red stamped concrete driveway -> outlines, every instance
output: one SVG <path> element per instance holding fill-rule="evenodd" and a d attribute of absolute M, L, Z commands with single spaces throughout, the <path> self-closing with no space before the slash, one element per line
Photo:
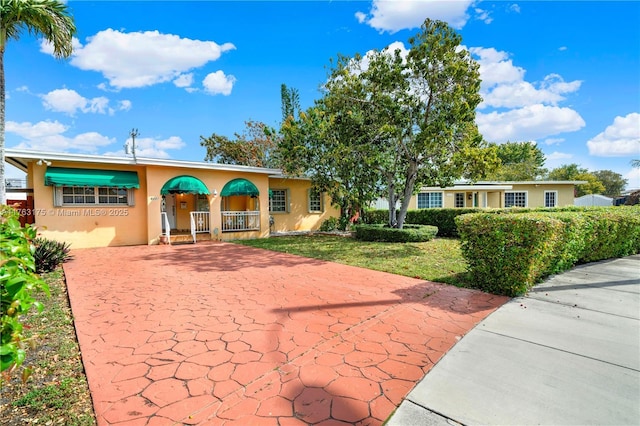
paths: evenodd
<path fill-rule="evenodd" d="M 369 270 L 226 243 L 201 243 L 181 246 L 141 246 L 76 250 L 72 261 L 64 265 L 78 338 L 99 425 L 229 425 L 382 424 L 425 373 L 471 328 L 508 299 L 483 293 Z"/>

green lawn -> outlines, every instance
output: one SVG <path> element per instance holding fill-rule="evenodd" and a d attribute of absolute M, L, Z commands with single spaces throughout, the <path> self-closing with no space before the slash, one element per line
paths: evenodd
<path fill-rule="evenodd" d="M 234 241 L 235 243 L 324 260 L 412 277 L 464 287 L 467 269 L 467 264 L 461 253 L 459 239 L 440 238 L 424 243 L 384 243 L 359 241 L 349 237 L 325 235 L 304 235 L 302 236 L 285 236 L 262 239 Z"/>

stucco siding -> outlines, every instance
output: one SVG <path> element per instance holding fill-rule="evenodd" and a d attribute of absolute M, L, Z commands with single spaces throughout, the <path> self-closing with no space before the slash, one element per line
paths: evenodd
<path fill-rule="evenodd" d="M 73 249 L 80 248 L 147 244 L 146 218 L 147 214 L 146 195 L 146 187 L 143 168 L 114 165 L 101 166 L 83 164 L 81 168 L 132 171 L 137 171 L 140 182 L 140 188 L 132 190 L 134 201 L 134 206 L 119 205 L 115 206 L 54 206 L 54 187 L 44 185 L 45 166 L 34 166 L 32 162 L 29 166 L 29 175 L 33 177 L 32 184 L 34 196 L 35 223 L 43 237 L 69 243 Z M 55 166 L 66 167 L 80 167 L 74 163 L 64 163 L 58 162 Z"/>
<path fill-rule="evenodd" d="M 274 221 L 271 231 L 276 232 L 299 231 L 311 231 L 318 230 L 322 223 L 330 217 L 339 217 L 339 209 L 331 205 L 330 197 L 326 193 L 323 194 L 322 203 L 323 208 L 321 212 L 310 212 L 308 204 L 309 198 L 308 193 L 311 187 L 311 181 L 300 179 L 274 178 L 269 178 L 269 185 L 271 189 L 286 191 L 287 202 L 287 209 L 283 212 L 277 211 L 269 213 Z"/>

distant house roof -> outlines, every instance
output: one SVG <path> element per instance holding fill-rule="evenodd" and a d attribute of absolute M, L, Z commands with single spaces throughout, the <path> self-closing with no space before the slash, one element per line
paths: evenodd
<path fill-rule="evenodd" d="M 511 190 L 512 190 L 514 185 L 547 185 L 551 186 L 564 185 L 576 185 L 589 183 L 586 181 L 479 181 L 475 182 L 459 181 L 452 186 L 443 188 L 439 187 L 422 186 L 421 190 L 426 191 L 448 190 L 471 191 Z"/>

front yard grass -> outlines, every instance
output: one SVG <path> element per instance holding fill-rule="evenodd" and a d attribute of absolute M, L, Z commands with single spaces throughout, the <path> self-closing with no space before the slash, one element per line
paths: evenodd
<path fill-rule="evenodd" d="M 30 424 L 45 425 L 92 426 L 96 424 L 93 408 L 74 328 L 63 270 L 59 266 L 55 271 L 40 275 L 49 285 L 51 298 L 40 292 L 33 294 L 44 306 L 44 310 L 38 314 L 35 308 L 25 315 L 25 325 L 36 346 L 28 349 L 25 364 L 33 369 L 33 373 L 24 384 L 20 379 L 20 372 L 15 373 L 8 379 L 1 377 L 2 391 L 0 397 L 0 423 L 4 426 L 14 426 Z"/>
<path fill-rule="evenodd" d="M 307 235 L 270 237 L 266 239 L 244 240 L 233 241 L 239 244 L 329 261 L 385 272 L 463 287 L 468 287 L 467 264 L 462 255 L 459 240 L 447 238 L 438 238 L 422 243 L 388 243 L 360 241 L 350 237 L 316 234 Z"/>

